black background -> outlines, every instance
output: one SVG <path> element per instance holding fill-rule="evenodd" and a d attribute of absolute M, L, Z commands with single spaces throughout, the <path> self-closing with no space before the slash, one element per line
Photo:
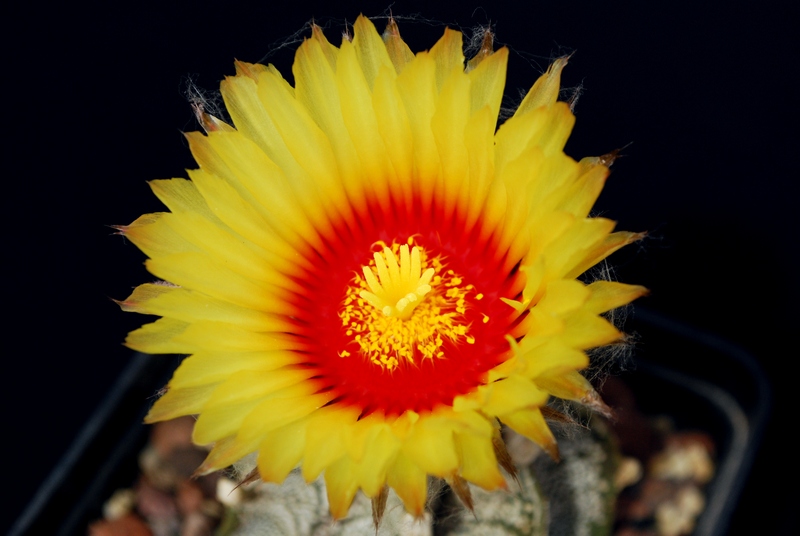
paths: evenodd
<path fill-rule="evenodd" d="M 501 43 L 512 48 L 506 95 L 527 89 L 553 58 L 575 51 L 562 79 L 566 87 L 585 86 L 577 108 L 577 125 L 566 152 L 577 158 L 627 146 L 596 208 L 625 230 L 649 231 L 649 238 L 616 258 L 620 280 L 648 285 L 653 294 L 642 303 L 742 345 L 757 356 L 772 381 L 776 404 L 766 437 L 730 534 L 789 534 L 789 518 L 798 500 L 795 444 L 790 439 L 796 427 L 798 260 L 797 235 L 798 127 L 798 9 L 793 1 L 735 5 L 719 2 L 473 2 L 446 3 L 397 1 L 390 7 L 413 51 L 429 48 L 447 25 L 467 30 L 491 22 Z M 233 74 L 233 58 L 255 62 L 267 55 L 288 76 L 294 47 L 275 50 L 314 16 L 335 44 L 345 20 L 352 22 L 361 11 L 368 16 L 385 16 L 389 4 L 373 2 L 189 2 L 157 3 L 86 3 L 56 7 L 5 7 L 3 128 L 6 145 L 3 173 L 5 286 L 11 298 L 4 301 L 3 475 L 5 479 L 3 527 L 22 509 L 131 357 L 120 341 L 146 319 L 121 312 L 109 298 L 124 299 L 135 285 L 153 279 L 143 270 L 143 255 L 108 228 L 161 208 L 145 181 L 185 175 L 183 169 L 195 166 L 180 132 L 197 129 L 183 90 L 189 78 L 202 88 L 215 90 L 223 76 Z"/>

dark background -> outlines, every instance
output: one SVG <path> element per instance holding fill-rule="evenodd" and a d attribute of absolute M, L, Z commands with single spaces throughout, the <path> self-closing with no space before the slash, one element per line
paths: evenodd
<path fill-rule="evenodd" d="M 566 151 L 576 159 L 626 146 L 596 209 L 626 230 L 649 231 L 649 238 L 617 259 L 619 279 L 649 285 L 653 294 L 641 303 L 735 342 L 755 354 L 771 379 L 776 405 L 730 534 L 788 534 L 790 516 L 798 502 L 796 460 L 796 446 L 790 439 L 796 427 L 798 260 L 797 236 L 798 126 L 798 9 L 795 2 L 763 2 L 737 6 L 720 2 L 474 2 L 447 3 L 396 1 L 391 7 L 412 50 L 429 49 L 447 25 L 467 30 L 491 22 L 501 43 L 511 48 L 507 96 L 528 88 L 554 57 L 575 51 L 562 84 L 585 87 L 577 107 L 577 125 Z M 23 508 L 132 356 L 120 341 L 145 318 L 120 312 L 110 298 L 124 299 L 135 285 L 153 279 L 143 270 L 143 254 L 108 228 L 161 208 L 145 181 L 184 175 L 183 169 L 195 166 L 180 132 L 197 129 L 185 95 L 186 80 L 213 91 L 223 76 L 233 74 L 233 58 L 255 62 L 267 55 L 288 76 L 294 46 L 275 50 L 314 16 L 336 44 L 344 21 L 352 22 L 360 12 L 370 16 L 386 15 L 388 4 L 377 2 L 215 2 L 69 4 L 63 7 L 5 7 L 5 104 L 2 116 L 10 169 L 4 168 L 6 288 L 11 290 L 4 325 L 3 453 L 5 485 L 2 529 Z M 782 481 L 791 491 L 778 493 Z"/>

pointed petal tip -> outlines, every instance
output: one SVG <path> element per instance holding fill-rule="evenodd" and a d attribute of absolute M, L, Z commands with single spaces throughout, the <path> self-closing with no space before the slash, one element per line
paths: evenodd
<path fill-rule="evenodd" d="M 378 494 L 371 499 L 372 515 L 374 527 L 377 535 L 386 507 L 389 489 L 387 486 L 384 486 Z"/>
<path fill-rule="evenodd" d="M 252 67 L 251 64 L 235 59 L 234 64 L 237 77 L 238 76 L 247 76 L 257 82 L 257 74 Z"/>
<path fill-rule="evenodd" d="M 552 62 L 548 68 L 548 73 L 554 71 L 560 71 L 568 65 L 569 61 L 575 53 L 574 51 L 568 54 L 561 56 L 557 58 Z"/>
<path fill-rule="evenodd" d="M 319 41 L 323 41 L 328 42 L 324 35 L 323 29 L 312 19 L 310 23 L 312 34 L 312 38 Z"/>
<path fill-rule="evenodd" d="M 491 27 L 488 26 L 483 28 L 483 33 L 480 46 L 476 54 L 472 58 L 468 60 L 466 70 L 467 72 L 472 70 L 478 66 L 482 61 L 494 53 L 494 32 L 492 32 Z"/>
<path fill-rule="evenodd" d="M 384 40 L 388 39 L 390 37 L 400 37 L 399 26 L 398 26 L 394 17 L 390 15 L 386 27 L 383 32 L 382 36 Z"/>
<path fill-rule="evenodd" d="M 325 36 L 325 31 L 313 18 L 309 24 L 311 28 L 311 38 L 315 41 L 327 44 L 329 39 Z"/>
<path fill-rule="evenodd" d="M 501 468 L 507 472 L 519 486 L 520 484 L 516 468 L 510 454 L 507 449 L 504 439 L 498 430 L 492 441 L 495 456 Z M 507 490 L 507 483 L 504 484 Z"/>
<path fill-rule="evenodd" d="M 561 56 L 557 58 L 549 65 L 545 75 L 551 77 L 555 76 L 558 77 L 557 80 L 560 80 L 560 75 L 563 70 L 568 64 L 570 59 L 574 53 L 574 52 L 567 55 Z"/>
<path fill-rule="evenodd" d="M 593 388 L 585 397 L 580 400 L 581 403 L 586 406 L 594 412 L 597 413 L 610 420 L 615 420 L 615 415 L 612 409 L 605 403 L 597 392 Z"/>
<path fill-rule="evenodd" d="M 642 285 L 631 285 L 632 289 L 634 293 L 634 297 L 630 300 L 632 301 L 642 297 L 647 297 L 651 294 L 651 290 L 649 288 Z"/>
<path fill-rule="evenodd" d="M 445 479 L 447 483 L 463 505 L 475 516 L 474 503 L 469 486 L 466 480 L 457 474 L 453 474 Z"/>
<path fill-rule="evenodd" d="M 545 451 L 551 458 L 555 463 L 560 463 L 560 454 L 558 446 L 555 442 L 550 445 L 542 446 Z"/>
<path fill-rule="evenodd" d="M 127 232 L 130 226 L 128 225 L 107 225 L 107 227 L 108 227 L 117 231 L 111 234 L 117 235 L 124 236 Z"/>
<path fill-rule="evenodd" d="M 132 303 L 126 299 L 127 300 L 117 300 L 113 298 L 108 298 L 112 301 L 118 306 L 119 306 L 122 311 L 127 312 L 137 312 L 137 311 Z"/>
<path fill-rule="evenodd" d="M 152 425 L 162 421 L 163 419 L 159 418 L 158 414 L 151 408 L 144 418 L 143 423 L 147 425 Z M 165 393 L 158 393 L 159 397 L 160 396 Z"/>
<path fill-rule="evenodd" d="M 258 467 L 253 468 L 250 472 L 233 488 L 236 489 L 240 487 L 251 483 L 261 479 L 261 476 Z"/>
<path fill-rule="evenodd" d="M 216 471 L 216 469 L 211 468 L 203 464 L 195 470 L 190 477 L 192 479 L 197 479 L 212 473 Z"/>
<path fill-rule="evenodd" d="M 607 167 L 611 167 L 616 160 L 623 155 L 619 154 L 622 149 L 615 149 L 610 152 L 606 154 L 599 157 L 599 163 Z"/>

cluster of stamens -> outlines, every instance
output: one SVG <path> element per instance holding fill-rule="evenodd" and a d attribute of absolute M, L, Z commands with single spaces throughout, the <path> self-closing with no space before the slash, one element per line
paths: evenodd
<path fill-rule="evenodd" d="M 413 365 L 417 359 L 445 358 L 443 347 L 446 340 L 474 344 L 475 340 L 469 333 L 469 325 L 463 320 L 467 309 L 467 295 L 475 290 L 472 284 L 463 285 L 463 279 L 452 270 L 445 269 L 439 256 L 428 260 L 422 248 L 396 244 L 372 255 L 374 260 L 362 268 L 363 276 L 357 275 L 349 287 L 339 315 L 346 335 L 354 346 L 373 363 L 391 371 L 404 361 Z M 342 358 L 352 353 L 345 348 L 338 353 Z M 472 298 L 479 300 L 482 296 L 478 294 Z"/>

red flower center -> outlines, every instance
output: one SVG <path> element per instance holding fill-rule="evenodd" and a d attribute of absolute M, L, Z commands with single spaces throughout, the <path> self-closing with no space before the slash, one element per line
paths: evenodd
<path fill-rule="evenodd" d="M 378 410 L 387 415 L 399 415 L 408 410 L 423 413 L 441 405 L 451 405 L 456 395 L 467 394 L 486 382 L 486 373 L 509 357 L 510 345 L 506 339 L 516 319 L 516 312 L 499 298 L 518 298 L 522 279 L 515 269 L 504 271 L 501 267 L 517 264 L 492 247 L 493 236 L 481 239 L 477 226 L 465 231 L 465 222 L 455 214 L 446 219 L 442 210 L 432 209 L 428 216 L 377 218 L 380 208 L 372 207 L 369 218 L 360 218 L 356 225 L 339 225 L 328 241 L 330 251 L 318 257 L 317 271 L 302 280 L 308 300 L 300 304 L 309 339 L 303 365 L 315 368 L 320 390 L 334 392 L 333 403 L 357 406 L 363 416 Z"/>

